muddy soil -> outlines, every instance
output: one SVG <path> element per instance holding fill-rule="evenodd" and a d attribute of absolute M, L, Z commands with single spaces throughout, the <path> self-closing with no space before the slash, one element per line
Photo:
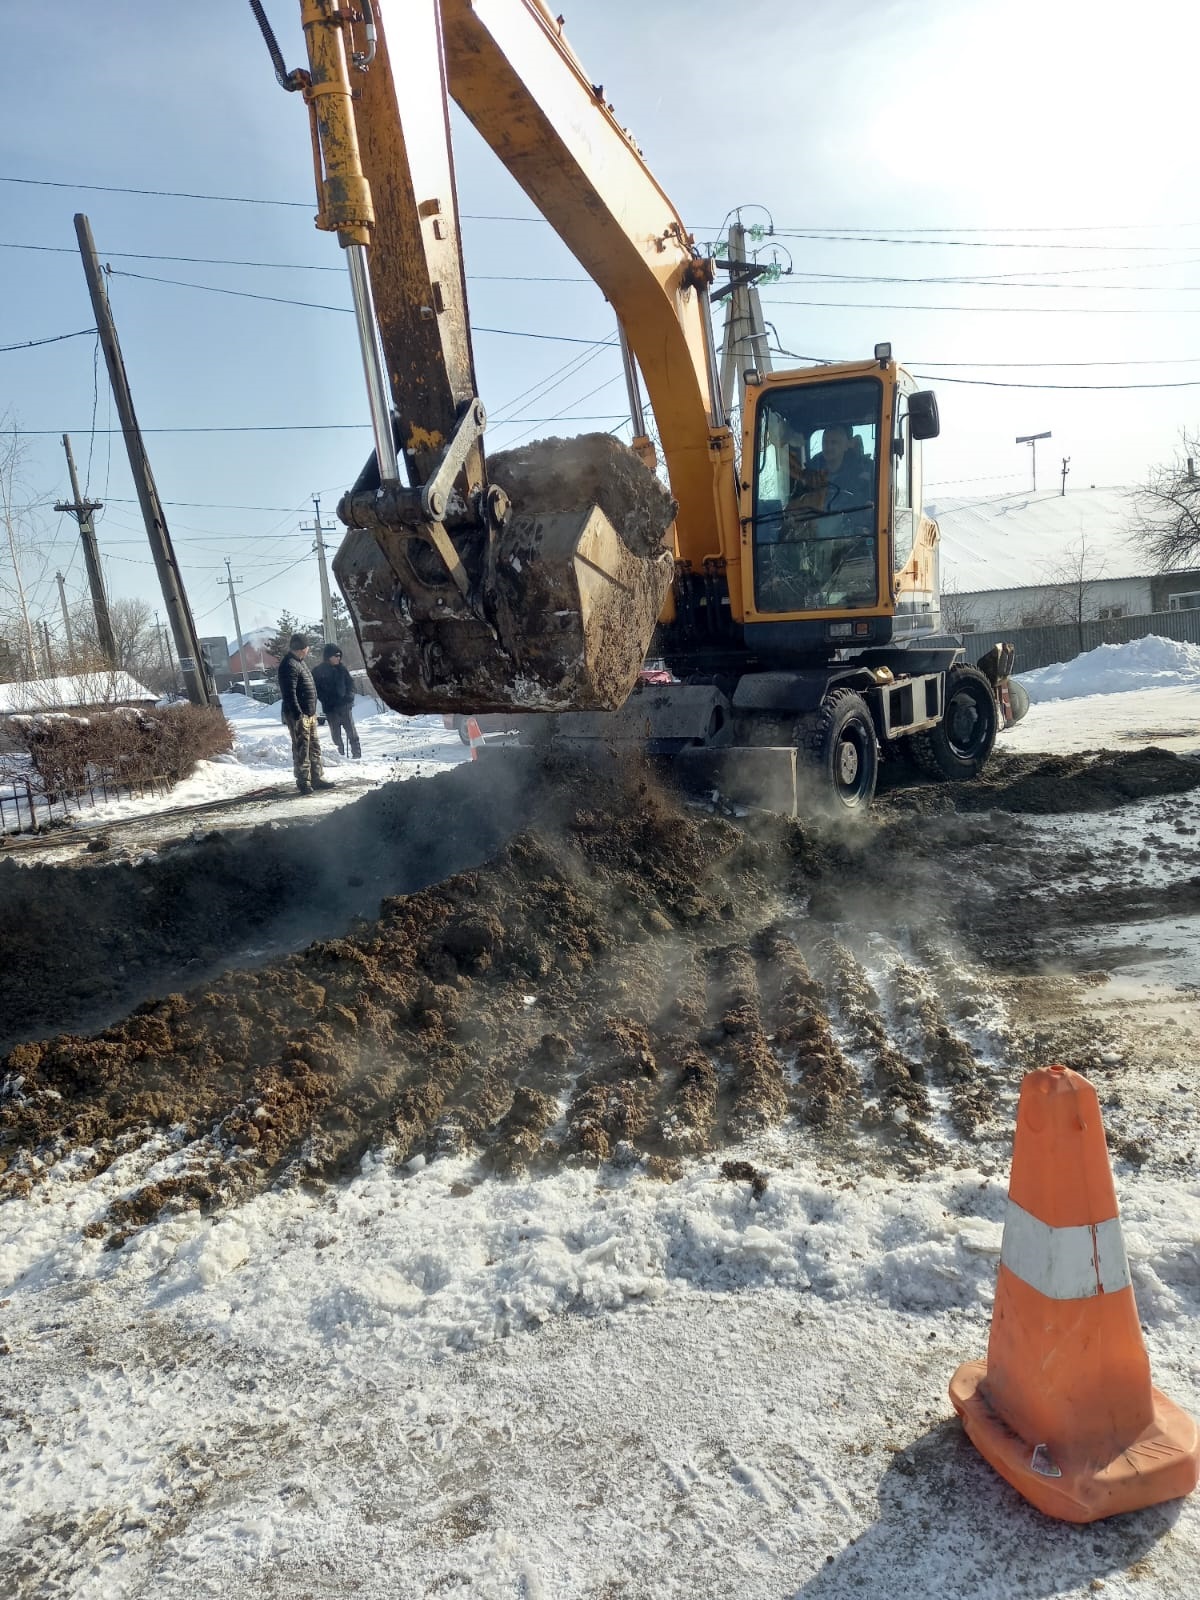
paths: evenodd
<path fill-rule="evenodd" d="M 218 1207 L 269 1184 L 331 1181 L 375 1148 L 400 1161 L 476 1151 L 482 1172 L 613 1160 L 669 1180 L 682 1156 L 796 1123 L 834 1160 L 898 1171 L 966 1159 L 1026 1060 L 1053 1042 L 1033 1029 L 1001 1069 L 981 1046 L 987 985 L 1050 967 L 1098 889 L 1078 863 L 1079 836 L 1048 842 L 1019 817 L 966 815 L 979 801 L 964 790 L 896 792 L 860 825 L 824 833 L 766 813 L 733 818 L 681 802 L 636 762 L 587 767 L 550 759 L 523 769 L 481 817 L 476 795 L 445 778 L 391 786 L 328 819 L 331 874 L 357 862 L 425 885 L 386 897 L 378 913 L 291 955 L 149 1000 L 99 1034 L 32 1040 L 61 1003 L 30 973 L 26 1039 L 0 1061 L 0 1195 L 26 1192 L 74 1151 L 72 1171 L 95 1171 L 154 1134 L 160 1161 L 88 1228 L 114 1245 L 166 1209 Z M 275 873 L 287 904 L 302 908 L 313 894 L 298 833 L 290 842 L 269 836 L 222 875 L 210 870 L 225 846 L 211 842 L 186 859 L 97 871 L 92 902 L 77 899 L 78 941 L 60 967 L 70 997 L 88 980 L 110 983 L 101 915 L 132 951 L 182 916 L 187 927 L 218 919 L 255 872 Z M 1200 766 L 1155 751 L 1141 763 L 1124 754 L 1083 761 L 998 760 L 994 792 L 1056 814 L 1065 789 L 1087 810 L 1123 804 L 1124 785 L 1170 797 L 1196 785 Z M 1185 881 L 1166 897 L 1168 917 L 1200 906 L 1200 891 Z M 1082 1036 L 1065 1040 L 1080 1061 L 1105 1054 Z M 1118 891 L 1155 906 L 1155 891 L 1131 881 Z M 1173 847 L 1194 849 L 1185 821 Z M 444 878 L 457 853 L 473 864 Z"/>
<path fill-rule="evenodd" d="M 259 962 L 266 953 L 345 931 L 354 915 L 374 915 L 383 896 L 417 888 L 489 856 L 520 824 L 525 810 L 519 783 L 489 785 L 489 804 L 479 806 L 479 781 L 464 767 L 413 784 L 391 783 L 314 822 L 231 831 L 208 829 L 165 845 L 135 864 L 130 859 L 71 867 L 0 860 L 0 1051 L 43 1032 L 102 1025 L 149 995 L 193 982 L 232 963 Z"/>

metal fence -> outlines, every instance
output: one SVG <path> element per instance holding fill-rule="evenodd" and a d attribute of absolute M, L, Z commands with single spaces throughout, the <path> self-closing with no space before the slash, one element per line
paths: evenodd
<path fill-rule="evenodd" d="M 1200 609 L 1160 612 L 1093 621 L 1024 628 L 1009 628 L 967 633 L 962 637 L 969 659 L 976 660 L 996 643 L 1005 642 L 1013 645 L 1016 653 L 1014 671 L 1019 673 L 1070 660 L 1103 644 L 1121 644 L 1152 635 L 1200 644 Z"/>
<path fill-rule="evenodd" d="M 101 800 L 142 797 L 148 794 L 161 795 L 170 793 L 172 781 L 163 775 L 133 782 L 119 782 L 110 775 L 104 775 L 78 789 L 50 794 L 41 790 L 30 777 L 17 777 L 0 783 L 0 835 L 30 831 L 64 821 L 73 809 L 77 813 L 94 806 Z"/>

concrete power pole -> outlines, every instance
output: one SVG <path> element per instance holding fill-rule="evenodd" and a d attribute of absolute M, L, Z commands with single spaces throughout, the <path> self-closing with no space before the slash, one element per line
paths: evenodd
<path fill-rule="evenodd" d="M 75 648 L 69 610 L 66 597 L 64 574 L 60 571 L 56 571 L 56 578 L 59 594 L 61 611 L 67 644 L 68 661 L 71 666 L 75 667 Z"/>
<path fill-rule="evenodd" d="M 238 644 L 238 650 L 245 697 L 248 705 L 251 696 L 246 661 L 244 640 L 241 632 L 234 586 L 235 581 L 232 576 L 230 559 L 225 557 L 229 595 L 235 627 L 235 634 Z"/>
<path fill-rule="evenodd" d="M 40 622 L 42 637 L 44 658 L 47 678 L 55 677 L 55 666 L 52 651 L 49 630 L 47 621 L 43 618 Z"/>
<path fill-rule="evenodd" d="M 94 512 L 102 508 L 102 503 L 81 498 L 76 470 L 69 435 L 63 434 L 62 440 L 67 460 L 73 495 L 72 503 L 60 502 L 55 505 L 56 511 L 72 513 L 78 523 L 97 629 L 97 638 L 102 652 L 112 667 L 118 667 L 117 652 L 108 607 L 94 523 Z"/>
<path fill-rule="evenodd" d="M 87 217 L 77 213 L 74 219 L 81 256 L 140 505 L 189 699 L 199 707 L 213 703 L 198 637 L 135 412 L 110 307 Z"/>
<path fill-rule="evenodd" d="M 739 409 L 744 405 L 745 383 L 744 372 L 749 368 L 763 373 L 771 371 L 772 364 L 765 324 L 755 279 L 765 270 L 749 259 L 746 249 L 746 230 L 739 221 L 730 225 L 727 246 L 727 259 L 717 264 L 729 272 L 729 284 L 713 298 L 729 295 L 722 342 L 720 381 L 723 404 L 727 416 L 732 414 L 734 391 L 736 386 Z"/>
<path fill-rule="evenodd" d="M 336 624 L 333 608 L 323 535 L 325 531 L 334 531 L 336 523 L 322 524 L 319 496 L 314 496 L 315 519 L 313 524 L 301 523 L 302 531 L 314 531 L 315 549 L 318 557 L 320 586 L 322 606 L 322 625 L 326 644 L 338 644 Z"/>

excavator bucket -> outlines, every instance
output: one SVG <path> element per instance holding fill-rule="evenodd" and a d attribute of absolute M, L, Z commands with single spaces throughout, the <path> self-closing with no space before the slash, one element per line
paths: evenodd
<path fill-rule="evenodd" d="M 488 479 L 508 496 L 510 508 L 489 552 L 484 533 L 473 529 L 453 537 L 472 582 L 464 597 L 430 539 L 413 526 L 349 530 L 333 562 L 349 606 L 372 682 L 386 703 L 402 713 L 611 710 L 623 704 L 637 678 L 675 570 L 670 535 L 676 506 L 665 487 L 630 450 L 605 434 L 563 440 L 548 440 L 488 457 Z"/>

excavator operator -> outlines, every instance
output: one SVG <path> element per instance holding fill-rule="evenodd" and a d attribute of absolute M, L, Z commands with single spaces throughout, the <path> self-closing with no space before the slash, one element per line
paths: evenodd
<path fill-rule="evenodd" d="M 872 503 L 874 498 L 871 469 L 866 460 L 861 441 L 848 423 L 834 422 L 827 425 L 822 432 L 820 452 L 813 458 L 807 475 L 803 474 L 796 492 L 805 493 L 804 478 L 808 478 L 807 491 L 822 485 L 827 490 L 823 509 L 832 512 Z"/>
<path fill-rule="evenodd" d="M 789 496 L 778 523 L 774 550 L 764 551 L 762 599 L 775 607 L 822 608 L 874 603 L 876 583 L 874 556 L 875 493 L 873 464 L 866 456 L 861 438 L 851 423 L 839 420 L 827 422 L 820 432 L 820 448 L 804 466 L 804 439 L 795 439 L 788 453 L 791 483 Z"/>

